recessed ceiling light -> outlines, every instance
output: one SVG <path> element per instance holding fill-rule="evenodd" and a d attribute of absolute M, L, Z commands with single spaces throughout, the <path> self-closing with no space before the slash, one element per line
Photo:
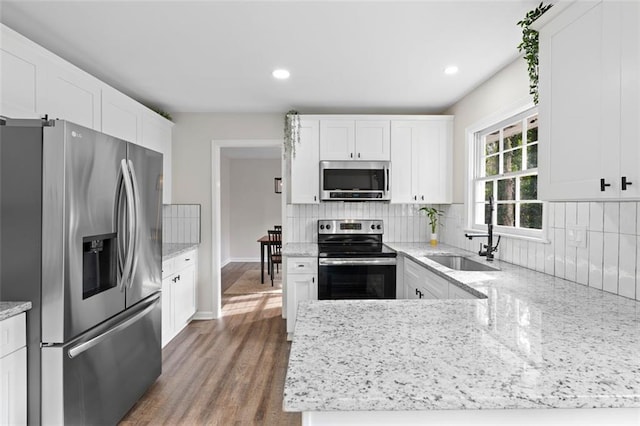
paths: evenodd
<path fill-rule="evenodd" d="M 453 75 L 457 73 L 458 73 L 459 69 L 458 67 L 454 65 L 449 65 L 451 66 L 448 66 L 444 69 L 444 73 L 448 75 Z"/>
<path fill-rule="evenodd" d="M 290 73 L 288 70 L 284 69 L 275 69 L 272 74 L 274 78 L 279 79 L 287 79 L 290 77 Z"/>

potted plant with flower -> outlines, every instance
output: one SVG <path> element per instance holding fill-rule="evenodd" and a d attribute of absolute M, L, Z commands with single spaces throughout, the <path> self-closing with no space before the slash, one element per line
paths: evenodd
<path fill-rule="evenodd" d="M 444 213 L 440 211 L 433 207 L 423 207 L 418 210 L 421 211 L 425 211 L 428 217 L 430 226 L 431 228 L 430 243 L 432 246 L 436 246 L 438 241 L 437 231 L 438 219 Z"/>

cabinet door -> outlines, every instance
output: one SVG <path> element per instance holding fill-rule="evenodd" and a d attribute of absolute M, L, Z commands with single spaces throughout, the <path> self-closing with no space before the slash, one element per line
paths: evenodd
<path fill-rule="evenodd" d="M 0 424 L 5 425 L 27 425 L 27 354 L 26 347 L 23 347 L 0 359 Z"/>
<path fill-rule="evenodd" d="M 112 88 L 105 87 L 102 92 L 102 132 L 135 143 L 139 143 L 141 134 L 142 106 L 130 98 Z"/>
<path fill-rule="evenodd" d="M 620 179 L 624 178 L 633 184 L 625 189 L 621 188 L 621 197 L 626 199 L 631 198 L 640 199 L 640 193 L 640 69 L 640 2 L 627 2 L 621 4 L 622 11 L 621 18 L 622 22 L 621 33 L 625 35 L 622 39 L 621 82 L 621 146 Z"/>
<path fill-rule="evenodd" d="M 69 64 L 64 64 L 59 61 L 51 61 L 46 68 L 46 76 L 42 77 L 46 84 L 46 90 L 38 90 L 38 103 L 42 111 L 46 111 L 50 118 L 57 118 L 67 120 L 98 131 L 101 131 L 101 93 L 102 85 L 100 81 Z"/>
<path fill-rule="evenodd" d="M 449 287 L 448 298 L 453 299 L 479 299 L 476 296 L 451 283 L 449 283 Z"/>
<path fill-rule="evenodd" d="M 451 203 L 452 191 L 452 120 L 448 117 L 441 120 L 432 120 L 423 122 L 418 125 L 412 153 L 412 167 L 414 179 L 413 187 L 417 188 L 414 200 L 421 204 L 425 203 L 440 204 Z"/>
<path fill-rule="evenodd" d="M 391 140 L 392 144 L 391 151 L 391 203 L 410 203 L 414 202 L 414 196 L 418 196 L 414 193 L 413 186 L 413 178 L 412 174 L 413 162 L 412 158 L 413 156 L 412 149 L 414 141 L 417 137 L 419 130 L 414 121 L 391 121 Z"/>
<path fill-rule="evenodd" d="M 289 291 L 288 297 L 291 297 L 287 312 L 287 332 L 291 334 L 294 330 L 297 314 L 297 309 L 299 301 L 312 300 L 317 300 L 318 294 L 316 274 L 287 274 L 287 284 Z"/>
<path fill-rule="evenodd" d="M 592 199 L 616 197 L 619 191 L 618 172 L 619 145 L 620 81 L 619 71 L 620 51 L 615 20 L 610 16 L 611 8 L 605 7 L 605 3 L 576 2 L 540 31 L 540 51 L 539 55 L 540 77 L 540 127 L 539 198 L 545 200 Z M 600 189 L 600 178 L 612 185 L 603 193 Z"/>
<path fill-rule="evenodd" d="M 355 120 L 320 120 L 320 161 L 346 160 L 351 160 L 355 158 Z"/>
<path fill-rule="evenodd" d="M 355 148 L 354 157 L 356 160 L 383 161 L 390 161 L 390 120 L 359 120 L 355 122 Z"/>
<path fill-rule="evenodd" d="M 176 274 L 175 282 L 172 282 L 173 289 L 172 293 L 172 297 L 174 305 L 174 324 L 177 330 L 182 329 L 189 321 L 195 313 L 195 267 L 191 265 Z"/>
<path fill-rule="evenodd" d="M 171 204 L 171 179 L 172 175 L 171 171 L 172 147 L 172 124 L 168 121 L 151 111 L 144 110 L 142 117 L 142 134 L 141 145 L 147 148 L 154 150 L 163 154 L 163 204 Z"/>
<path fill-rule="evenodd" d="M 308 204 L 319 203 L 319 121 L 301 119 L 300 136 L 300 144 L 296 146 L 296 152 L 295 157 L 291 159 L 291 177 L 288 183 L 292 204 Z"/>
<path fill-rule="evenodd" d="M 39 118 L 42 112 L 38 107 L 36 100 L 36 90 L 39 86 L 37 81 L 42 72 L 42 58 L 34 48 L 35 46 L 17 33 L 2 25 L 0 29 L 0 114 L 12 118 Z"/>

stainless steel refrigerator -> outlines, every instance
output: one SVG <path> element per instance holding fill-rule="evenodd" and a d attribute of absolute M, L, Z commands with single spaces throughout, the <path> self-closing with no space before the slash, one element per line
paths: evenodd
<path fill-rule="evenodd" d="M 56 120 L 20 120 L 0 118 L 0 301 L 27 300 L 34 304 L 27 316 L 28 342 L 28 420 L 30 424 L 116 424 L 161 373 L 161 316 L 162 154 L 66 121 Z"/>

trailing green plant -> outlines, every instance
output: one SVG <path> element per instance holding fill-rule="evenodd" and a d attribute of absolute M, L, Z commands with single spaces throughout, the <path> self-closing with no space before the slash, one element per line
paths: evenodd
<path fill-rule="evenodd" d="M 428 217 L 431 228 L 431 234 L 435 234 L 437 230 L 437 226 L 438 218 L 439 217 L 443 216 L 443 212 L 436 209 L 432 207 L 423 207 L 418 210 L 421 211 L 425 211 Z"/>
<path fill-rule="evenodd" d="M 300 118 L 298 112 L 294 110 L 289 110 L 285 116 L 284 123 L 284 157 L 286 158 L 289 153 L 291 154 L 291 158 L 294 158 L 295 156 L 296 145 L 300 143 Z"/>
<path fill-rule="evenodd" d="M 538 66 L 539 32 L 529 27 L 532 23 L 552 7 L 552 4 L 545 5 L 541 2 L 536 8 L 528 12 L 523 20 L 519 21 L 517 25 L 522 27 L 522 42 L 517 46 L 519 51 L 524 53 L 524 58 L 527 63 L 528 72 L 530 81 L 529 92 L 533 97 L 534 103 L 538 104 L 538 75 L 539 77 Z"/>
<path fill-rule="evenodd" d="M 157 107 L 151 106 L 149 106 L 149 110 L 150 109 L 159 115 L 170 121 L 174 121 L 173 120 L 171 116 L 168 112 L 164 111 Z"/>

